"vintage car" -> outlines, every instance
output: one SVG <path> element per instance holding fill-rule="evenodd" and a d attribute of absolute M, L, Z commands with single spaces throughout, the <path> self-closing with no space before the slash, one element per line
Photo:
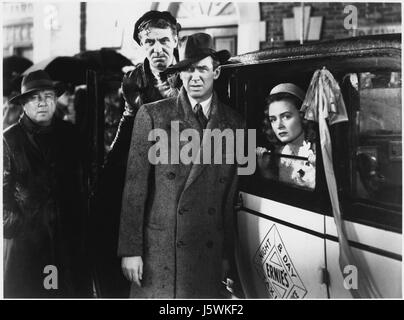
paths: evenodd
<path fill-rule="evenodd" d="M 306 91 L 316 70 L 328 70 L 338 84 L 346 107 L 348 121 L 328 125 L 331 141 L 326 142 L 332 153 L 332 171 L 338 191 L 329 193 L 328 180 L 319 134 L 316 141 L 315 188 L 309 188 L 263 176 L 258 168 L 253 175 L 240 176 L 240 208 L 237 213 L 237 263 L 241 285 L 246 298 L 402 298 L 402 150 L 401 69 L 401 34 L 352 38 L 261 51 L 233 57 L 228 65 L 222 67 L 222 73 L 217 88 L 221 95 L 244 116 L 249 129 L 256 129 L 258 146 L 265 137 L 262 129 L 266 97 L 272 88 L 279 83 L 294 83 Z M 342 221 L 338 222 L 331 198 L 338 200 Z M 343 260 L 348 251 L 350 259 Z"/>

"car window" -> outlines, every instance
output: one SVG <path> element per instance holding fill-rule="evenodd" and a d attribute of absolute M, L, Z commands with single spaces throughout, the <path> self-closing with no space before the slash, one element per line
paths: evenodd
<path fill-rule="evenodd" d="M 293 187 L 308 190 L 314 190 L 316 178 L 316 159 L 315 142 L 303 141 L 302 145 L 297 147 L 289 144 L 282 145 L 271 148 L 262 155 L 257 155 L 257 164 L 258 172 L 261 178 L 274 181 Z"/>
<path fill-rule="evenodd" d="M 368 200 L 374 202 L 400 205 L 402 196 L 402 149 L 401 145 L 402 141 L 401 96 L 401 72 L 366 72 L 358 74 L 359 109 L 356 123 L 357 143 L 353 161 L 353 185 L 354 197 Z"/>

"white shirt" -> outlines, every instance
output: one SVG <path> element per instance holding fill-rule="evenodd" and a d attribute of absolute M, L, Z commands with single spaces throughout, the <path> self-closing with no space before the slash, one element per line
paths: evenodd
<path fill-rule="evenodd" d="M 204 114 L 207 119 L 209 119 L 209 117 L 211 110 L 211 103 L 213 95 L 213 93 L 209 98 L 201 102 L 197 102 L 197 101 L 188 95 L 189 100 L 192 108 L 193 112 L 195 112 L 195 105 L 199 103 L 201 106 Z"/>
<path fill-rule="evenodd" d="M 288 183 L 304 187 L 311 189 L 315 189 L 315 174 L 316 172 L 315 163 L 310 163 L 309 161 L 285 158 L 280 157 L 279 166 L 279 180 Z M 292 146 L 292 144 L 287 144 L 279 150 L 281 154 L 292 155 L 304 157 L 314 156 L 315 155 L 311 147 L 311 143 L 307 141 L 303 141 L 300 146 Z"/>

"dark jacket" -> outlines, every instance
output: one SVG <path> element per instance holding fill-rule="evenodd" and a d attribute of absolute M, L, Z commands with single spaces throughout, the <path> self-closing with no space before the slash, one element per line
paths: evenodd
<path fill-rule="evenodd" d="M 180 159 L 179 164 L 172 163 L 151 165 L 148 155 L 153 142 L 147 140 L 152 129 L 162 129 L 167 133 L 169 146 L 166 152 L 169 160 L 172 154 L 178 154 L 189 141 L 171 141 L 171 137 L 179 136 L 185 129 L 196 129 L 202 138 L 202 130 L 192 110 L 185 90 L 182 89 L 179 96 L 144 105 L 137 114 L 132 138 L 123 197 L 118 254 L 122 256 L 142 256 L 144 265 L 142 287 L 132 284 L 131 297 L 144 298 L 220 298 L 222 258 L 230 260 L 233 253 L 232 247 L 234 228 L 234 206 L 237 183 L 237 166 L 234 158 L 234 164 L 225 164 L 227 153 L 225 138 L 221 149 L 213 149 L 217 144 L 210 148 L 210 139 L 201 140 L 200 155 L 209 147 L 211 151 L 211 164 L 185 164 Z M 231 130 L 235 134 L 235 130 L 244 128 L 243 122 L 240 116 L 228 106 L 220 102 L 215 93 L 212 100 L 210 119 L 207 125 L 207 129 Z M 214 164 L 215 150 L 221 156 L 222 164 Z M 177 122 L 178 128 L 171 127 L 172 121 Z M 234 156 L 235 152 L 227 155 Z"/>
<path fill-rule="evenodd" d="M 4 297 L 75 297 L 84 295 L 80 283 L 87 269 L 86 263 L 82 260 L 84 249 L 83 237 L 84 213 L 79 155 L 77 151 L 77 142 L 72 124 L 54 118 L 52 125 L 46 128 L 35 125 L 24 113 L 20 121 L 3 132 L 3 159 L 4 163 L 3 180 L 3 196 L 4 264 Z M 48 265 L 56 266 L 58 275 L 58 290 L 46 290 L 43 285 L 46 274 L 43 269 Z"/>
<path fill-rule="evenodd" d="M 155 86 L 155 79 L 150 69 L 147 58 L 144 63 L 136 65 L 135 69 L 124 76 L 122 84 L 122 89 L 126 104 L 131 113 L 125 112 L 121 119 L 118 130 L 110 151 L 107 156 L 101 175 L 97 193 L 97 206 L 94 224 L 95 244 L 93 249 L 95 254 L 98 293 L 103 297 L 127 297 L 129 293 L 129 283 L 124 278 L 121 270 L 120 261 L 116 254 L 117 249 L 119 226 L 119 220 L 127 161 L 135 115 L 141 105 L 159 100 L 164 98 Z M 178 91 L 181 86 L 181 82 L 175 74 L 167 79 L 171 87 Z"/>
<path fill-rule="evenodd" d="M 107 158 L 105 166 L 116 165 L 126 168 L 126 164 L 128 155 L 131 137 L 135 115 L 139 108 L 144 104 L 160 100 L 164 98 L 155 86 L 155 79 L 151 71 L 149 63 L 147 59 L 142 63 L 138 64 L 133 71 L 128 72 L 124 77 L 122 83 L 122 90 L 125 101 L 130 107 L 125 109 L 132 110 L 131 114 L 124 113 L 121 119 L 117 133 Z M 162 80 L 167 80 L 171 87 L 177 90 L 178 93 L 182 83 L 178 75 L 172 75 L 168 77 L 162 73 Z"/>

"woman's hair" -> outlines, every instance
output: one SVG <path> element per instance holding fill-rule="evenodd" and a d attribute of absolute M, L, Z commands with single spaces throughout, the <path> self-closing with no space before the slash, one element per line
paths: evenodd
<path fill-rule="evenodd" d="M 262 131 L 266 139 L 270 144 L 273 150 L 274 149 L 283 145 L 284 145 L 276 136 L 274 131 L 273 131 L 271 123 L 269 119 L 269 105 L 274 102 L 279 101 L 286 100 L 292 103 L 296 108 L 298 110 L 301 117 L 302 125 L 306 141 L 312 142 L 314 143 L 317 135 L 315 129 L 315 124 L 311 121 L 306 120 L 300 112 L 300 108 L 303 102 L 296 96 L 292 94 L 284 92 L 274 94 L 270 95 L 266 98 L 266 100 L 264 112 L 265 116 L 263 122 Z"/>

